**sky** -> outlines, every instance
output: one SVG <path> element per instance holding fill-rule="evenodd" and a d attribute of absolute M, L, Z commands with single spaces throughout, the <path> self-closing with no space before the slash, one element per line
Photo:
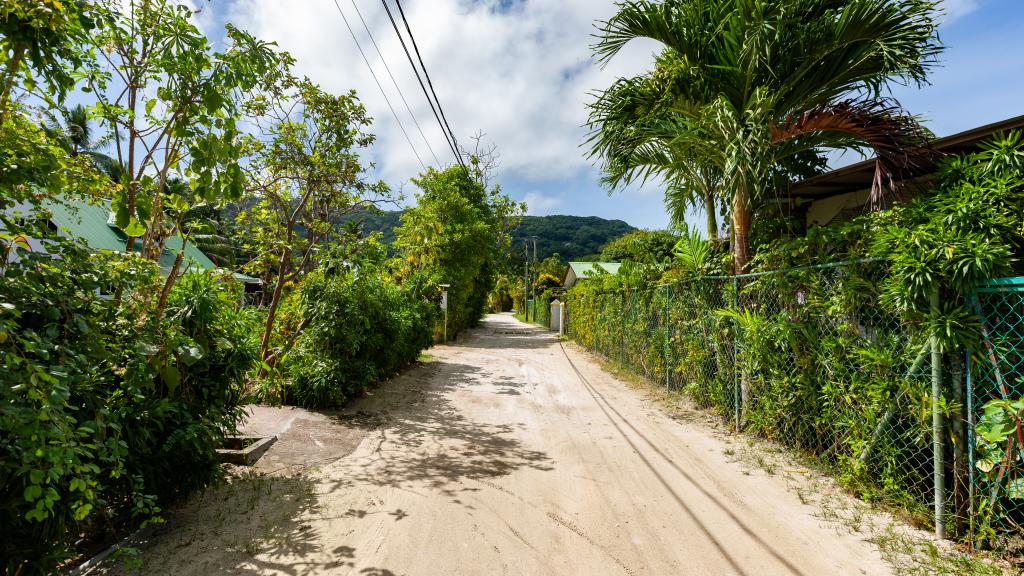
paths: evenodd
<path fill-rule="evenodd" d="M 646 40 L 634 41 L 603 70 L 590 59 L 595 21 L 609 18 L 616 11 L 612 0 L 404 0 L 402 4 L 449 124 L 462 145 L 472 147 L 471 135 L 485 133 L 484 143 L 497 145 L 501 163 L 495 179 L 509 196 L 527 202 L 529 215 L 568 214 L 620 219 L 642 228 L 663 228 L 668 224 L 660 190 L 654 186 L 609 194 L 598 183 L 599 173 L 583 147 L 587 104 L 593 92 L 609 86 L 616 77 L 641 73 L 650 67 L 657 44 Z M 355 89 L 375 120 L 372 130 L 378 138 L 367 157 L 375 164 L 375 176 L 411 197 L 416 188 L 409 183 L 426 165 L 449 165 L 455 160 L 420 88 L 381 2 L 367 0 L 191 0 L 202 9 L 196 20 L 213 38 L 226 20 L 295 55 L 298 71 L 335 93 Z M 939 32 L 946 49 L 926 88 L 896 87 L 892 92 L 910 112 L 921 116 L 933 133 L 943 136 L 1024 113 L 1024 60 L 1021 56 L 1020 36 L 1024 31 L 1024 0 L 944 0 L 946 14 Z M 348 21 L 402 124 L 397 123 L 338 10 Z M 861 159 L 848 154 L 834 161 L 837 166 Z M 383 57 L 382 61 L 362 24 L 364 20 Z M 389 68 L 402 92 L 397 91 L 384 64 Z M 403 104 L 402 95 L 409 104 L 415 123 Z"/>

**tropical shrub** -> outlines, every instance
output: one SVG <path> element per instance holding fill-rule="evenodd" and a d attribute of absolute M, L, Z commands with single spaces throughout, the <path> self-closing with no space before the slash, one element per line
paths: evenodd
<path fill-rule="evenodd" d="M 345 268 L 326 267 L 307 276 L 299 289 L 304 321 L 309 323 L 292 352 L 287 356 L 285 372 L 289 382 L 286 389 L 286 401 L 308 407 L 335 407 L 360 394 L 370 386 L 396 373 L 399 369 L 415 360 L 420 352 L 431 344 L 432 328 L 437 318 L 437 309 L 434 304 L 418 298 L 385 277 L 379 267 L 371 263 Z"/>
<path fill-rule="evenodd" d="M 439 301 L 443 283 L 448 285 L 448 334 L 453 336 L 465 328 L 475 326 L 487 309 L 487 300 L 498 272 L 498 258 L 509 246 L 511 230 L 518 222 L 524 206 L 512 201 L 497 188 L 488 189 L 484 176 L 478 171 L 457 166 L 441 171 L 430 169 L 413 182 L 422 190 L 417 196 L 417 205 L 403 213 L 401 226 L 395 230 L 397 247 L 403 256 L 396 275 L 417 294 L 435 302 Z M 439 339 L 444 326 L 435 327 L 435 336 Z"/>
<path fill-rule="evenodd" d="M 6 573 L 45 573 L 71 554 L 73 542 L 81 537 L 100 537 L 113 527 L 157 519 L 160 506 L 205 485 L 218 471 L 215 452 L 224 433 L 231 430 L 239 415 L 238 392 L 242 373 L 254 365 L 255 349 L 237 309 L 237 295 L 219 278 L 197 274 L 184 277 L 172 294 L 165 319 L 153 315 L 159 276 L 153 263 L 139 258 L 89 253 L 81 244 L 51 234 L 42 218 L 13 218 L 3 215 L 3 229 L 45 241 L 46 253 L 15 247 L 0 277 L 0 351 L 5 369 L 0 374 L 0 550 Z M 117 295 L 102 295 L 113 288 Z"/>
<path fill-rule="evenodd" d="M 993 353 L 1001 343 L 984 332 L 968 295 L 980 280 L 1019 273 L 1024 237 L 1024 135 L 1013 133 L 994 137 L 977 152 L 946 161 L 932 189 L 888 210 L 869 214 L 838 226 L 814 228 L 797 238 L 760 238 L 752 263 L 757 274 L 738 278 L 707 273 L 708 256 L 696 237 L 679 243 L 674 267 L 659 277 L 636 266 L 580 283 L 569 291 L 569 335 L 647 378 L 685 389 L 693 399 L 752 432 L 790 446 L 822 463 L 862 497 L 898 506 L 926 524 L 931 520 L 932 415 L 929 374 L 930 336 L 937 336 L 945 375 L 964 374 L 962 347 L 974 352 L 981 370 L 997 370 Z M 977 503 L 983 532 L 985 516 L 1016 509 L 1022 465 L 1009 448 L 1018 441 L 1019 401 L 994 386 L 984 388 L 975 380 L 977 443 L 978 471 L 991 490 Z M 967 535 L 967 453 L 969 416 L 961 387 L 948 385 L 939 403 L 948 426 L 945 441 L 951 533 Z M 931 308 L 931 296 L 939 295 L 939 308 Z"/>
<path fill-rule="evenodd" d="M 165 320 L 153 324 L 119 348 L 125 368 L 122 394 L 117 397 L 125 440 L 131 448 L 128 467 L 140 474 L 147 491 L 165 502 L 190 493 L 214 480 L 220 472 L 215 451 L 221 444 L 225 435 L 232 432 L 242 417 L 241 388 L 246 372 L 255 366 L 258 358 L 258 342 L 254 340 L 255 326 L 251 313 L 239 309 L 240 293 L 230 280 L 211 273 L 194 273 L 182 277 L 171 293 Z M 122 336 L 131 337 L 130 332 L 121 332 Z M 122 313 L 120 319 L 133 317 Z"/>

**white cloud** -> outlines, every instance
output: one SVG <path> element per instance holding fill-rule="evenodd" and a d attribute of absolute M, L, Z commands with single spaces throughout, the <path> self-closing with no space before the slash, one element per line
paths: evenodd
<path fill-rule="evenodd" d="M 605 87 L 618 75 L 643 71 L 657 45 L 636 41 L 605 70 L 600 70 L 589 59 L 594 21 L 614 14 L 614 3 L 589 0 L 477 0 L 422 0 L 404 2 L 403 6 L 450 124 L 464 145 L 474 131 L 481 130 L 500 148 L 501 175 L 536 181 L 575 177 L 590 165 L 580 147 L 584 133 L 588 92 Z M 332 0 L 236 0 L 227 17 L 237 25 L 267 40 L 275 40 L 298 59 L 298 70 L 334 92 L 355 88 L 375 119 L 374 133 L 379 137 L 371 153 L 382 177 L 395 184 L 422 170 L 359 54 Z M 439 160 L 447 165 L 453 159 L 381 4 L 366 0 L 355 0 Z M 427 164 L 434 163 L 396 93 L 349 0 L 338 0 L 406 129 Z"/>
<path fill-rule="evenodd" d="M 941 6 L 945 11 L 946 14 L 943 23 L 948 24 L 973 11 L 978 7 L 978 0 L 944 0 Z"/>
<path fill-rule="evenodd" d="M 524 199 L 527 204 L 529 215 L 544 215 L 551 214 L 552 210 L 562 205 L 562 198 L 534 191 L 525 194 Z"/>

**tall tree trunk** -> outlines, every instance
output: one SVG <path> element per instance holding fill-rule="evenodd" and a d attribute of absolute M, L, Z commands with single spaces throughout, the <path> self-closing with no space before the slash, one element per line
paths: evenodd
<path fill-rule="evenodd" d="M 260 346 L 260 357 L 261 361 L 266 362 L 270 355 L 269 345 L 274 325 L 276 314 L 281 298 L 286 276 L 288 272 L 288 265 L 291 255 L 291 251 L 289 247 L 284 247 L 279 257 L 277 280 L 272 295 L 271 301 L 268 310 Z M 265 368 L 261 365 L 257 373 L 257 378 L 262 377 L 265 373 Z M 291 233 L 291 225 L 289 231 L 289 244 Z"/>
<path fill-rule="evenodd" d="M 751 210 L 747 190 L 745 184 L 733 194 L 732 210 L 733 232 L 733 246 L 735 273 L 740 274 L 745 273 L 750 259 L 749 242 L 749 233 L 751 221 Z"/>
<path fill-rule="evenodd" d="M 710 191 L 705 191 L 703 199 L 707 222 L 707 238 L 710 243 L 714 243 L 718 236 L 718 228 L 715 201 L 713 193 Z"/>
<path fill-rule="evenodd" d="M 745 182 L 734 192 L 732 206 L 733 249 L 734 257 L 734 274 L 745 274 L 750 259 L 749 242 L 749 232 L 751 221 L 751 212 L 748 191 Z M 747 418 L 750 396 L 751 379 L 748 364 L 744 361 L 742 346 L 737 349 L 736 361 L 739 365 L 740 385 L 740 410 L 738 415 L 737 430 L 743 429 Z M 742 282 L 737 282 L 736 287 L 740 292 L 736 297 L 738 311 L 743 311 L 744 305 L 741 297 L 742 291 Z"/>
<path fill-rule="evenodd" d="M 6 120 L 11 103 L 11 96 L 15 80 L 25 52 L 25 46 L 21 43 L 16 43 L 13 48 L 12 54 L 8 64 L 8 68 L 6 76 L 3 82 L 2 94 L 0 92 L 0 125 Z"/>

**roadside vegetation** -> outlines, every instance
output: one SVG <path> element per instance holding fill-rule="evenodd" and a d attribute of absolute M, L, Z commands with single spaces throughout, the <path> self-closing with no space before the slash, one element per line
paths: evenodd
<path fill-rule="evenodd" d="M 600 24 L 594 56 L 607 63 L 633 38 L 651 38 L 663 44 L 650 72 L 619 80 L 595 98 L 591 108 L 589 145 L 611 191 L 633 183 L 662 180 L 676 238 L 671 256 L 638 232 L 609 244 L 604 251 L 623 263 L 618 273 L 580 283 L 569 292 L 569 336 L 637 374 L 684 390 L 698 405 L 715 410 L 736 427 L 778 442 L 816 460 L 862 498 L 899 509 L 920 526 L 933 526 L 933 432 L 938 412 L 947 485 L 946 534 L 974 546 L 998 546 L 1012 556 L 1019 549 L 1021 461 L 1014 437 L 1020 430 L 1020 397 L 1000 378 L 1001 389 L 982 395 L 972 411 L 963 391 L 965 350 L 978 365 L 1004 379 L 996 356 L 1007 353 L 979 319 L 972 291 L 988 279 L 1019 275 L 1024 247 L 1024 136 L 1015 132 L 996 135 L 972 153 L 942 159 L 930 149 L 927 132 L 885 92 L 892 83 L 923 84 L 942 49 L 935 33 L 939 7 L 931 1 L 846 0 L 838 3 L 713 0 L 705 2 L 625 2 L 611 20 Z M 809 227 L 786 197 L 789 183 L 823 172 L 826 151 L 856 149 L 876 157 L 876 175 L 865 214 L 828 227 Z M 682 219 L 694 207 L 708 216 L 706 229 L 691 230 Z M 936 361 L 943 375 L 940 398 L 933 400 L 928 374 Z M 904 184 L 910 175 L 934 169 L 936 176 L 922 185 Z M 971 501 L 972 486 L 984 486 L 984 496 Z M 983 457 L 969 465 L 969 444 Z M 971 418 L 979 418 L 975 437 L 968 434 Z"/>
<path fill-rule="evenodd" d="M 228 24 L 222 41 L 213 42 L 196 27 L 191 9 L 168 0 L 124 2 L 10 0 L 0 8 L 0 358 L 0 574 L 49 574 L 82 552 L 130 529 L 161 520 L 161 509 L 213 482 L 221 473 L 215 451 L 240 422 L 243 404 L 255 401 L 336 407 L 412 362 L 443 333 L 440 284 L 449 284 L 449 337 L 479 320 L 497 261 L 523 209 L 487 183 L 486 165 L 469 154 L 465 166 L 431 168 L 417 178 L 419 205 L 405 212 L 396 251 L 390 254 L 378 237 L 362 235 L 347 215 L 400 200 L 385 184 L 371 179 L 364 152 L 373 144 L 372 121 L 355 92 L 333 94 L 293 72 L 292 56 Z M 100 251 L 50 225 L 51 211 L 85 202 L 102 205 L 125 245 L 121 251 Z M 184 244 L 199 246 L 219 267 L 206 270 L 185 255 Z"/>

